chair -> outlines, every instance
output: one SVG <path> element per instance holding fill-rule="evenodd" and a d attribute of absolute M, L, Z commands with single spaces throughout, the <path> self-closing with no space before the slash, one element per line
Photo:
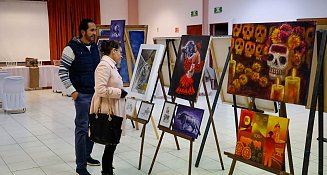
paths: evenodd
<path fill-rule="evenodd" d="M 9 76 L 9 73 L 5 71 L 0 71 L 0 102 L 4 101 L 2 100 L 3 92 L 3 86 L 4 82 L 3 84 L 4 78 Z"/>
<path fill-rule="evenodd" d="M 24 78 L 21 76 L 9 76 L 4 78 L 3 93 L 3 108 L 5 111 L 6 112 L 14 111 L 16 112 L 22 110 L 22 112 L 25 112 L 26 110 L 26 101 L 24 87 Z"/>

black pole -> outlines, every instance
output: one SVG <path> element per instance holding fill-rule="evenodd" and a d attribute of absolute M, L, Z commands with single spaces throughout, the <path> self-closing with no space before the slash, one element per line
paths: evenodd
<path fill-rule="evenodd" d="M 317 64 L 316 75 L 314 83 L 313 92 L 310 109 L 308 124 L 307 129 L 306 141 L 305 146 L 303 163 L 302 170 L 302 175 L 307 175 L 308 173 L 309 160 L 311 147 L 312 138 L 314 122 L 315 115 L 317 103 L 320 77 L 323 71 L 322 67 L 325 51 L 326 43 L 327 33 L 326 29 L 322 31 L 317 31 L 317 48 L 319 53 L 317 59 Z"/>
<path fill-rule="evenodd" d="M 219 96 L 222 86 L 223 82 L 227 69 L 230 59 L 230 47 L 229 50 L 225 63 L 221 76 L 219 82 L 217 90 L 215 96 L 212 109 L 212 113 L 214 116 L 214 111 L 215 111 Z M 201 157 L 203 152 L 204 147 L 208 134 L 210 128 L 211 122 L 210 117 L 207 122 L 206 128 L 205 130 L 201 144 L 198 155 L 196 160 L 195 167 L 198 167 L 200 162 Z"/>

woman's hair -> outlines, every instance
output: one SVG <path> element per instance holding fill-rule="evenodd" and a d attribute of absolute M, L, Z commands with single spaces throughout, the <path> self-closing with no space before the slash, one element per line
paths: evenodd
<path fill-rule="evenodd" d="M 107 41 L 106 40 L 102 42 L 101 45 L 100 52 L 101 52 L 105 55 L 109 55 L 112 49 L 119 49 L 121 46 L 119 42 L 113 40 Z"/>

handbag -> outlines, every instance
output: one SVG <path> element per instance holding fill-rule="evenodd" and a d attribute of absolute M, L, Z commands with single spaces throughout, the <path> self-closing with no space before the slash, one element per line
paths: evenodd
<path fill-rule="evenodd" d="M 98 113 L 89 114 L 90 128 L 90 140 L 96 143 L 102 144 L 105 145 L 115 145 L 119 143 L 120 141 L 122 131 L 121 129 L 123 118 L 112 114 L 108 114 L 100 113 L 100 109 L 102 100 L 102 98 L 100 104 L 98 111 Z"/>

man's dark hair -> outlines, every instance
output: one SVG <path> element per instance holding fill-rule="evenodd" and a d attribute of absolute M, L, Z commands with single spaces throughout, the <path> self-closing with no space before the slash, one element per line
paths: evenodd
<path fill-rule="evenodd" d="M 82 36 L 82 32 L 80 31 L 84 30 L 86 32 L 88 28 L 88 23 L 94 23 L 94 21 L 90 19 L 84 19 L 80 22 L 79 29 L 79 35 L 80 39 Z"/>
<path fill-rule="evenodd" d="M 100 51 L 105 55 L 109 55 L 112 49 L 119 49 L 121 46 L 119 42 L 113 40 L 107 41 L 106 40 L 102 42 L 101 45 Z"/>

